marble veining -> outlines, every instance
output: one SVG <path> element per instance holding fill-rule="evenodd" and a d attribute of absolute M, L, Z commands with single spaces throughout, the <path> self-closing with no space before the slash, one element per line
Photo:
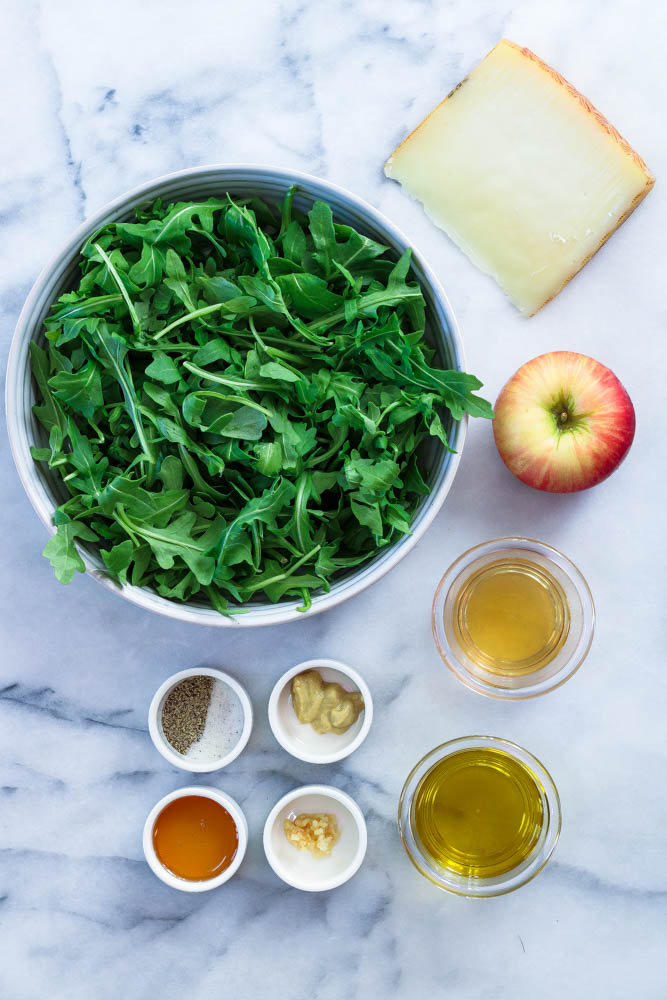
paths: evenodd
<path fill-rule="evenodd" d="M 47 536 L 23 493 L 4 436 L 0 441 L 4 506 L 0 584 L 0 997 L 4 1000 L 128 1000 L 273 996 L 298 1000 L 453 998 L 460 1000 L 661 999 L 665 996 L 664 943 L 667 926 L 665 679 L 664 384 L 667 308 L 664 293 L 665 169 L 667 153 L 663 127 L 665 7 L 650 0 L 560 0 L 363 0 L 132 2 L 6 0 L 0 12 L 3 154 L 0 164 L 0 346 L 3 372 L 13 326 L 32 282 L 55 249 L 81 220 L 119 193 L 158 174 L 201 163 L 255 161 L 306 170 L 341 183 L 372 202 L 401 226 L 439 273 L 460 322 L 470 369 L 481 376 L 491 399 L 522 361 L 557 347 L 590 353 L 617 371 L 636 403 L 639 433 L 619 474 L 591 492 L 567 498 L 535 494 L 512 479 L 497 458 L 488 425 L 472 423 L 459 472 L 444 509 L 417 549 L 385 579 L 352 602 L 321 616 L 273 629 L 231 632 L 190 627 L 140 611 L 85 577 L 61 588 L 40 553 Z M 644 156 L 659 182 L 635 215 L 561 295 L 535 318 L 526 322 L 381 171 L 387 154 L 502 35 L 532 47 L 592 99 Z M 598 606 L 598 630 L 589 660 L 568 684 L 544 698 L 521 704 L 492 703 L 460 687 L 441 665 L 430 636 L 430 603 L 438 579 L 454 557 L 477 541 L 512 532 L 542 538 L 569 554 L 588 578 Z M 424 752 L 447 739 L 476 732 L 505 736 L 526 746 L 550 768 L 562 795 L 564 826 L 554 860 L 537 880 L 514 894 L 491 901 L 469 901 L 443 895 L 419 876 L 402 851 L 396 828 L 396 803 L 405 775 Z M 156 800 L 174 787 L 208 782 L 238 798 L 248 817 L 251 842 L 240 874 L 222 889 L 199 897 L 175 893 L 152 876 L 140 851 L 143 820 Z M 329 894 L 307 895 L 282 885 L 265 862 L 261 841 L 264 819 L 277 799 L 299 783 L 329 781 L 355 796 L 368 819 L 369 853 L 356 879 Z M 154 690 L 169 673 L 197 664 L 227 668 L 248 686 L 257 718 L 247 749 L 230 767 L 214 776 L 187 775 L 167 765 L 150 743 L 145 716 Z M 267 725 L 266 706 L 274 681 L 290 664 L 319 655 L 347 660 L 364 674 L 374 693 L 376 720 L 366 743 L 341 764 L 319 767 L 292 760 L 278 747 Z"/>

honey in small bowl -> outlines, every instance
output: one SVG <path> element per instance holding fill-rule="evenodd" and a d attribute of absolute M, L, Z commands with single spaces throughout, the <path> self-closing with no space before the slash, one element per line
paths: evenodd
<path fill-rule="evenodd" d="M 238 849 L 239 839 L 236 823 L 228 811 L 218 802 L 208 796 L 198 795 L 185 795 L 172 800 L 159 813 L 153 825 L 153 845 L 157 856 L 162 865 L 175 876 L 191 881 L 202 881 L 214 878 L 227 869 L 232 862 Z"/>

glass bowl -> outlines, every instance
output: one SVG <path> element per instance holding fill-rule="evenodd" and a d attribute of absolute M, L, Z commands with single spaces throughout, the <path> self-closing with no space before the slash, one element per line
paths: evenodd
<path fill-rule="evenodd" d="M 398 807 L 398 826 L 403 845 L 411 861 L 420 873 L 439 888 L 458 895 L 470 897 L 492 897 L 509 893 L 530 881 L 545 867 L 555 848 L 561 830 L 561 807 L 557 789 L 548 771 L 533 755 L 518 745 L 506 740 L 489 736 L 470 736 L 455 739 L 442 744 L 428 753 L 417 763 L 408 776 L 402 790 Z M 469 749 L 494 749 L 503 752 L 521 763 L 530 773 L 541 794 L 542 824 L 538 838 L 529 855 L 517 866 L 502 874 L 491 877 L 464 876 L 445 867 L 429 854 L 422 844 L 415 828 L 413 803 L 422 781 L 434 767 L 450 755 Z"/>
<path fill-rule="evenodd" d="M 557 688 L 574 674 L 588 654 L 594 634 L 595 612 L 592 595 L 583 575 L 569 559 L 553 547 L 537 540 L 519 537 L 504 537 L 477 545 L 460 556 L 444 574 L 435 593 L 432 610 L 432 626 L 435 642 L 442 659 L 458 680 L 476 692 L 490 697 L 513 700 L 535 697 Z M 459 623 L 465 594 L 471 580 L 495 565 L 506 567 L 530 565 L 529 574 L 544 587 L 549 587 L 558 606 L 559 628 L 544 656 L 517 661 L 492 661 L 478 652 L 477 659 L 470 655 L 471 645 L 467 648 Z"/>

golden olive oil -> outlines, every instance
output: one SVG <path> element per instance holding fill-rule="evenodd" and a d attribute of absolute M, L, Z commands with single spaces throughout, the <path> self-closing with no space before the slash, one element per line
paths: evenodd
<path fill-rule="evenodd" d="M 569 631 L 570 617 L 566 596 L 558 581 L 542 566 L 524 559 L 506 558 L 489 563 L 470 576 L 462 586 L 455 600 L 453 610 L 455 635 L 465 653 L 478 665 L 497 674 L 524 674 L 540 669 L 553 660 L 564 644 Z"/>
<path fill-rule="evenodd" d="M 444 869 L 468 878 L 488 878 L 501 875 L 517 867 L 528 858 L 537 845 L 548 814 L 548 805 L 540 781 L 527 766 L 507 752 L 493 748 L 470 748 L 453 753 L 436 763 L 421 779 L 413 798 L 411 824 L 423 851 Z"/>

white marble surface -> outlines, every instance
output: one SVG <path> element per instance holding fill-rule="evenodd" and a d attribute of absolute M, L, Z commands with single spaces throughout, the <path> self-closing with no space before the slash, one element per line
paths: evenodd
<path fill-rule="evenodd" d="M 592 354 L 617 371 L 637 405 L 638 436 L 623 469 L 594 491 L 569 498 L 537 494 L 510 478 L 496 455 L 488 424 L 474 423 L 450 498 L 426 538 L 397 570 L 352 603 L 320 617 L 264 632 L 199 629 L 149 616 L 85 578 L 61 588 L 40 554 L 46 535 L 21 490 L 4 438 L 0 698 L 0 995 L 5 1000 L 127 1000 L 274 996 L 302 999 L 447 997 L 468 1000 L 664 998 L 667 919 L 664 578 L 665 238 L 665 6 L 652 0 L 518 0 L 365 0 L 130 2 L 5 0 L 0 9 L 2 156 L 0 166 L 0 296 L 3 366 L 15 318 L 32 281 L 53 250 L 86 214 L 139 181 L 191 164 L 248 160 L 292 166 L 331 178 L 371 200 L 402 226 L 439 272 L 459 318 L 472 370 L 482 376 L 491 399 L 518 365 L 540 352 L 565 348 Z M 594 101 L 641 152 L 660 179 L 649 199 L 576 280 L 536 318 L 526 322 L 380 171 L 386 153 L 502 35 L 534 48 Z M 591 656 L 575 679 L 543 699 L 521 704 L 492 703 L 460 687 L 441 665 L 431 640 L 428 610 L 436 582 L 453 557 L 473 543 L 508 532 L 538 536 L 565 550 L 587 574 L 597 601 L 600 623 Z M 522 743 L 547 763 L 561 791 L 565 826 L 554 860 L 535 883 L 492 902 L 445 896 L 417 875 L 402 851 L 395 825 L 396 800 L 406 773 L 423 752 L 445 739 L 474 732 L 498 734 Z M 152 692 L 170 672 L 197 664 L 223 665 L 245 682 L 256 705 L 257 724 L 245 754 L 212 782 L 241 800 L 250 821 L 250 847 L 239 876 L 219 891 L 194 898 L 171 890 L 152 876 L 141 855 L 141 827 L 154 801 L 189 778 L 166 764 L 150 744 L 145 717 Z M 351 884 L 323 896 L 304 895 L 281 884 L 266 865 L 261 845 L 263 820 L 277 798 L 296 784 L 328 780 L 354 794 L 368 818 L 369 849 L 365 865 Z M 350 661 L 366 675 L 377 703 L 375 724 L 366 745 L 339 766 L 316 768 L 287 758 L 270 735 L 264 709 L 272 683 L 288 665 L 318 654 Z"/>

